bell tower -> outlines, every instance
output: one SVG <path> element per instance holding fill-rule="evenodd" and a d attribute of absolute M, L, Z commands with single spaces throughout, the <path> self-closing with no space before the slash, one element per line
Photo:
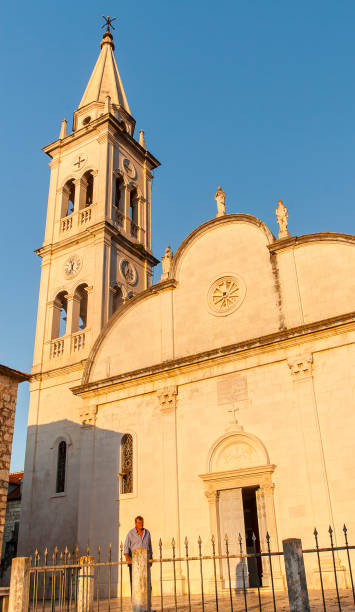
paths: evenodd
<path fill-rule="evenodd" d="M 152 267 L 158 263 L 152 254 L 151 239 L 151 191 L 152 171 L 159 166 L 158 160 L 147 150 L 143 130 L 135 140 L 135 120 L 132 116 L 114 55 L 114 43 L 111 31 L 112 20 L 107 18 L 98 58 L 78 108 L 74 112 L 72 133 L 68 133 L 66 120 L 62 122 L 59 138 L 43 149 L 51 158 L 50 166 L 51 170 L 46 227 L 43 246 L 35 252 L 43 259 L 33 369 L 34 374 L 84 360 L 102 328 L 116 309 L 133 295 L 149 287 L 152 280 Z"/>

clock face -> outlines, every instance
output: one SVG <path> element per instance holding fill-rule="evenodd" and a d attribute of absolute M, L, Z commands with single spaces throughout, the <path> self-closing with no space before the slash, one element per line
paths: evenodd
<path fill-rule="evenodd" d="M 69 257 L 65 264 L 64 269 L 65 275 L 69 277 L 73 276 L 79 272 L 81 265 L 81 261 L 79 256 L 75 255 Z"/>

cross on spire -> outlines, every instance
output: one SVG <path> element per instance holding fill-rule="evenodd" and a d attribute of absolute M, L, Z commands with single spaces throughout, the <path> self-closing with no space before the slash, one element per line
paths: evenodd
<path fill-rule="evenodd" d="M 103 14 L 102 17 L 105 21 L 105 23 L 100 27 L 102 28 L 107 27 L 106 32 L 110 33 L 111 32 L 110 28 L 112 28 L 114 31 L 115 27 L 112 24 L 112 22 L 116 20 L 116 17 L 115 17 L 111 19 L 110 16 L 105 17 Z"/>

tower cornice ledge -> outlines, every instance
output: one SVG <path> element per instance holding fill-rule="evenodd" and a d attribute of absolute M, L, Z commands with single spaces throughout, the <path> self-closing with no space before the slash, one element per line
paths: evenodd
<path fill-rule="evenodd" d="M 82 128 L 70 134 L 64 139 L 58 139 L 55 141 L 42 148 L 42 151 L 52 158 L 55 157 L 56 151 L 58 152 L 69 144 L 81 138 L 85 135 L 95 131 L 101 126 L 107 123 L 114 129 L 113 135 L 119 130 L 120 138 L 124 140 L 127 145 L 130 146 L 142 155 L 149 164 L 152 169 L 159 167 L 161 163 L 149 151 L 145 149 L 122 127 L 121 122 L 110 113 L 106 113 L 90 123 L 87 127 Z"/>
<path fill-rule="evenodd" d="M 108 238 L 113 240 L 125 248 L 134 256 L 143 261 L 147 260 L 152 266 L 155 266 L 161 262 L 150 252 L 146 250 L 144 246 L 140 243 L 134 243 L 129 241 L 124 235 L 119 233 L 114 225 L 107 219 L 106 220 L 86 228 L 80 233 L 55 243 L 44 244 L 33 252 L 42 258 L 44 258 L 57 252 L 62 250 L 66 250 L 69 247 L 92 239 L 93 235 L 106 234 Z"/>

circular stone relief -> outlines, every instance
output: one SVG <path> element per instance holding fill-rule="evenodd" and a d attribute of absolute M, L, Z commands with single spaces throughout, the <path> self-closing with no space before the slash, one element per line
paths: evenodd
<path fill-rule="evenodd" d="M 136 270 L 132 263 L 127 260 L 123 259 L 122 259 L 120 263 L 120 271 L 122 276 L 129 285 L 135 285 L 137 281 L 138 275 Z"/>
<path fill-rule="evenodd" d="M 209 287 L 207 298 L 208 307 L 211 313 L 217 316 L 225 316 L 230 314 L 236 310 L 241 304 L 245 296 L 245 284 L 241 278 L 233 274 L 227 274 L 215 280 Z"/>
<path fill-rule="evenodd" d="M 135 167 L 132 161 L 127 158 L 124 158 L 122 163 L 123 167 L 123 168 L 126 173 L 131 179 L 135 179 L 137 175 L 137 172 Z"/>

